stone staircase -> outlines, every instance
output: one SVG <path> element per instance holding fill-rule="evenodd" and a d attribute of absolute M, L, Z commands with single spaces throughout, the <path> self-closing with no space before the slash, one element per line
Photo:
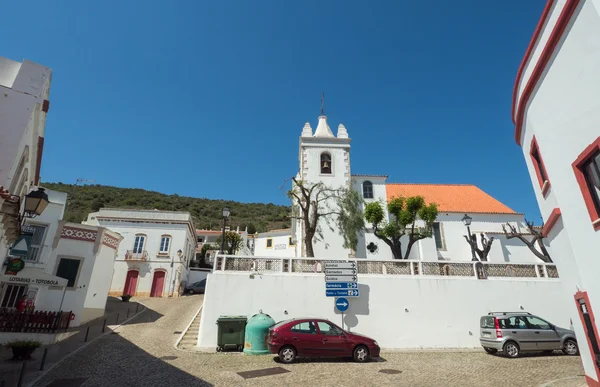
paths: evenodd
<path fill-rule="evenodd" d="M 192 349 L 197 345 L 201 315 L 201 310 L 194 318 L 191 324 L 181 340 L 178 345 L 178 348 L 184 350 L 188 349 Z"/>

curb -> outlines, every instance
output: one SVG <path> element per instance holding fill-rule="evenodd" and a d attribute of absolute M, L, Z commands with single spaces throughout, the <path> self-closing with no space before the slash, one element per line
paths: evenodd
<path fill-rule="evenodd" d="M 72 352 L 66 355 L 58 361 L 53 365 L 45 370 L 37 377 L 26 385 L 27 387 L 31 387 L 40 381 L 40 380 L 54 369 L 63 363 L 71 357 L 91 344 L 97 340 L 106 336 L 113 333 L 117 329 L 128 322 L 137 317 L 141 314 L 147 310 L 147 306 L 143 302 L 138 302 L 138 304 L 142 305 L 143 309 L 134 315 L 117 325 L 113 329 L 109 328 L 108 331 L 93 339 L 89 341 L 83 345 Z"/>
<path fill-rule="evenodd" d="M 203 302 L 198 311 L 195 313 L 190 321 L 180 335 L 176 341 L 173 346 L 176 350 L 184 352 L 198 352 L 196 351 L 192 351 L 180 349 L 178 347 L 179 344 L 185 335 L 196 318 L 201 312 L 202 311 L 204 302 Z"/>

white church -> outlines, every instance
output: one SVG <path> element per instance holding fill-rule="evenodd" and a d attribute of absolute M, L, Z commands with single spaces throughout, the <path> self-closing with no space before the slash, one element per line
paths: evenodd
<path fill-rule="evenodd" d="M 439 213 L 433 228 L 433 237 L 418 241 L 412 248 L 409 256 L 411 260 L 435 260 L 472 261 L 472 251 L 464 236 L 468 234 L 466 226 L 462 220 L 466 213 L 471 219 L 470 232 L 476 235 L 481 249 L 480 236 L 481 232 L 489 239 L 494 238 L 487 261 L 502 263 L 537 263 L 541 262 L 522 241 L 516 238 L 507 239 L 501 226 L 508 224 L 528 239 L 532 237 L 522 214 L 511 209 L 474 185 L 448 184 L 422 184 L 388 183 L 386 175 L 364 175 L 352 174 L 350 153 L 351 141 L 348 131 L 343 124 L 339 124 L 336 136 L 331 129 L 326 116 L 322 111 L 315 131 L 307 121 L 302 130 L 299 142 L 299 169 L 296 178 L 310 184 L 321 183 L 332 189 L 353 187 L 364 198 L 364 202 L 379 201 L 384 204 L 393 197 L 422 196 L 427 204 L 437 203 Z M 343 238 L 332 221 L 330 228 L 324 219 L 320 219 L 320 236 L 315 237 L 313 244 L 315 258 L 360 258 L 378 260 L 390 260 L 394 258 L 388 245 L 374 235 L 371 226 L 367 223 L 367 231 L 360 237 L 356 251 L 343 248 Z M 290 229 L 272 231 L 256 235 L 254 239 L 254 257 L 306 257 L 306 248 L 304 244 L 304 228 L 300 219 L 293 219 Z"/>

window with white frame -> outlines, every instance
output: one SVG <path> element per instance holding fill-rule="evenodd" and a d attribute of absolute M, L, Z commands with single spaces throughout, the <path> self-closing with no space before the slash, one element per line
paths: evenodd
<path fill-rule="evenodd" d="M 373 187 L 373 186 L 372 182 L 368 181 L 364 181 L 366 182 L 363 182 L 363 198 L 367 199 L 371 199 L 374 198 Z"/>
<path fill-rule="evenodd" d="M 75 288 L 77 285 L 77 281 L 82 261 L 81 259 L 67 258 L 60 258 L 56 272 L 56 276 L 63 278 L 68 280 L 67 288 Z"/>
<path fill-rule="evenodd" d="M 159 254 L 164 255 L 168 255 L 170 250 L 171 242 L 171 236 L 167 235 L 162 235 L 161 238 L 160 245 Z"/>
<path fill-rule="evenodd" d="M 135 237 L 133 252 L 135 254 L 141 254 L 143 251 L 145 246 L 146 236 L 147 235 L 139 234 Z"/>
<path fill-rule="evenodd" d="M 38 262 L 42 251 L 47 228 L 47 225 L 38 225 L 28 224 L 23 228 L 27 227 L 26 228 L 33 233 L 30 244 L 27 256 L 23 259 L 26 261 L 31 262 Z"/>

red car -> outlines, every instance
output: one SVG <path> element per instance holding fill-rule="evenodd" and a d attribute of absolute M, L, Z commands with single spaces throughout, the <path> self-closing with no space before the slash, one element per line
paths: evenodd
<path fill-rule="evenodd" d="M 326 319 L 307 318 L 282 321 L 272 326 L 269 330 L 267 342 L 270 351 L 274 354 L 278 354 L 281 361 L 285 363 L 292 363 L 297 356 L 306 357 L 351 357 L 358 362 L 364 362 L 373 357 L 380 357 L 380 348 L 377 342 L 371 338 L 346 331 Z"/>

